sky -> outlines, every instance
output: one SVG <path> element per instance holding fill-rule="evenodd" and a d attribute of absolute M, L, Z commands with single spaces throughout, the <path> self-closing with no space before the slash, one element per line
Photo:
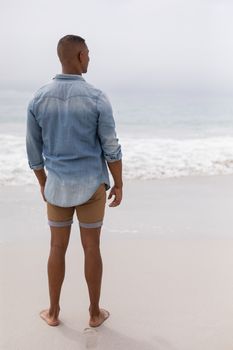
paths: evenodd
<path fill-rule="evenodd" d="M 130 92 L 135 90 L 139 91 L 202 91 L 231 92 L 233 87 L 233 0 L 117 0 L 68 0 L 64 1 L 56 0 L 19 0 L 1 0 L 0 29 L 1 46 L 0 85 L 0 90 L 31 90 L 36 89 L 48 81 L 61 70 L 56 54 L 56 46 L 59 39 L 66 34 L 75 34 L 84 37 L 90 51 L 90 59 L 89 72 L 83 77 L 89 82 L 102 89 Z"/>

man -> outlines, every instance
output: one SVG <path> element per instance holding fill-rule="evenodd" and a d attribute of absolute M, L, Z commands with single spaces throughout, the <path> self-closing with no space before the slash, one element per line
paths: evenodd
<path fill-rule="evenodd" d="M 51 244 L 48 262 L 48 275 L 50 302 L 50 307 L 40 313 L 41 318 L 46 321 L 49 326 L 57 326 L 59 322 L 59 315 L 60 307 L 59 302 L 61 289 L 65 274 L 65 255 L 69 240 L 73 215 L 75 211 L 79 221 L 81 240 L 85 256 L 85 276 L 88 288 L 90 301 L 89 314 L 90 312 L 89 326 L 94 327 L 100 326 L 109 316 L 109 312 L 99 307 L 102 273 L 102 263 L 99 244 L 101 228 L 103 221 L 106 196 L 106 190 L 110 188 L 107 165 L 112 175 L 114 184 L 107 199 L 113 199 L 109 206 L 116 207 L 122 202 L 122 175 L 121 148 L 116 137 L 115 126 L 111 106 L 105 95 L 99 90 L 90 85 L 83 79 L 82 74 L 87 72 L 89 60 L 89 51 L 84 39 L 74 35 L 67 35 L 58 42 L 57 51 L 62 67 L 62 74 L 58 74 L 52 82 L 42 87 L 35 95 L 28 107 L 27 130 L 27 150 L 29 165 L 34 171 L 39 183 L 42 195 L 47 204 L 48 221 L 51 231 Z M 43 167 L 47 168 L 47 175 Z"/>

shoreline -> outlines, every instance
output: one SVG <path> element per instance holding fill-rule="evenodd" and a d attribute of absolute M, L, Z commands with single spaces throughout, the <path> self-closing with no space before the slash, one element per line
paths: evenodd
<path fill-rule="evenodd" d="M 107 204 L 102 235 L 103 239 L 117 238 L 141 238 L 180 239 L 233 238 L 233 233 L 231 229 L 233 225 L 232 207 L 233 189 L 233 176 L 229 175 L 222 176 L 194 177 L 168 179 L 164 180 L 141 180 L 125 181 L 124 186 L 124 197 L 121 205 L 116 208 L 109 208 Z M 4 242 L 43 240 L 49 235 L 49 229 L 47 224 L 46 203 L 42 200 L 38 185 L 28 185 L 24 186 L 0 186 L 0 208 L 2 215 L 2 224 L 3 228 L 0 238 L 0 242 Z M 76 234 L 78 230 L 78 224 L 75 217 L 72 233 Z"/>

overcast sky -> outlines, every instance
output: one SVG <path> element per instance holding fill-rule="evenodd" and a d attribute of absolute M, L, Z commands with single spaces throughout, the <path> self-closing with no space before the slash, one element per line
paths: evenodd
<path fill-rule="evenodd" d="M 67 34 L 76 34 L 85 38 L 90 50 L 90 64 L 88 74 L 84 76 L 86 80 L 103 89 L 144 90 L 158 91 L 173 89 L 214 89 L 218 91 L 233 90 L 233 1 L 229 0 L 122 0 L 68 0 L 64 1 L 54 0 L 19 0 L 1 0 L 0 28 L 1 44 L 0 87 L 6 89 L 35 89 L 61 71 L 56 54 L 56 45 L 60 37 Z"/>

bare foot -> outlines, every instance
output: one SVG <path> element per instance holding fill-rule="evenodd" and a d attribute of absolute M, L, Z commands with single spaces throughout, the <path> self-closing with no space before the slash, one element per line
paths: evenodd
<path fill-rule="evenodd" d="M 53 326 L 58 326 L 60 322 L 58 318 L 51 317 L 49 314 L 49 310 L 47 308 L 46 310 L 42 310 L 40 313 L 40 316 L 48 325 Z"/>
<path fill-rule="evenodd" d="M 90 319 L 89 323 L 90 327 L 96 327 L 100 326 L 103 322 L 109 318 L 110 314 L 107 310 L 103 309 L 100 309 L 100 314 L 98 316 L 90 317 Z"/>

